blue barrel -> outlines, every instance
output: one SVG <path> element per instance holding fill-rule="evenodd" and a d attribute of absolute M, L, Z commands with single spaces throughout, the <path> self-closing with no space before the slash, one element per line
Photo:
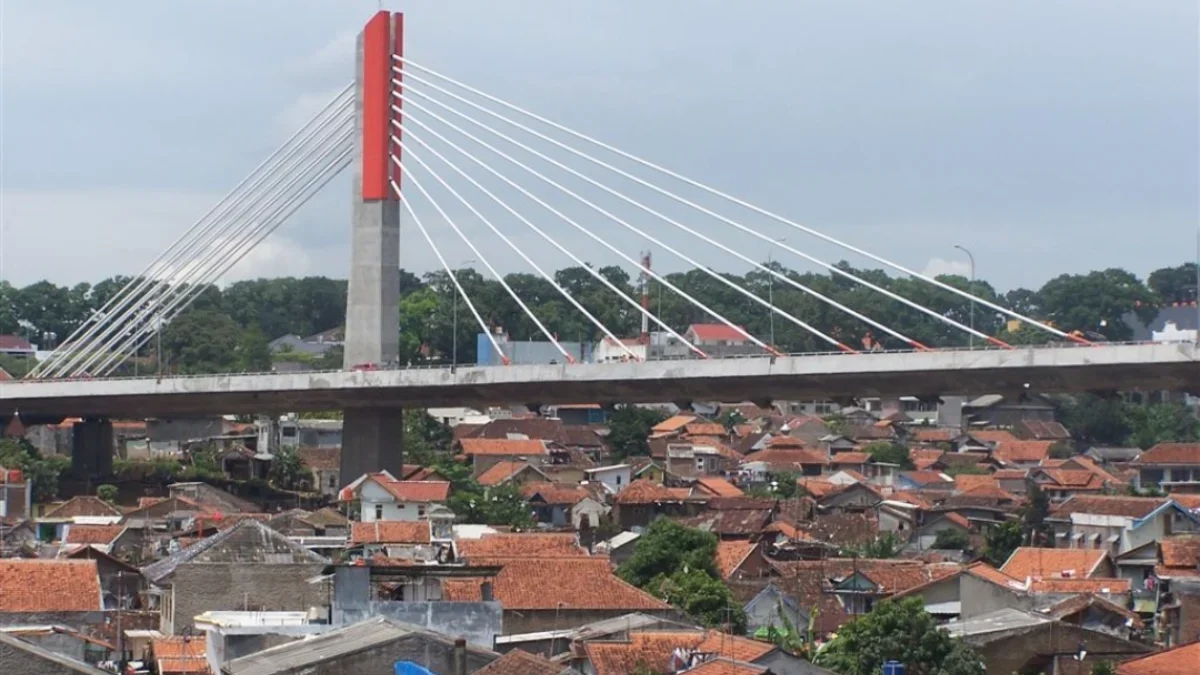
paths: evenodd
<path fill-rule="evenodd" d="M 905 669 L 904 665 L 897 661 L 887 661 L 883 666 L 883 675 L 904 675 Z"/>

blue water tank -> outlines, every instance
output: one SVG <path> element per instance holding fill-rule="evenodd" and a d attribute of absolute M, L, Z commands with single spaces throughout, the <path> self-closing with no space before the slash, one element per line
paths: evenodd
<path fill-rule="evenodd" d="M 883 666 L 883 675 L 904 675 L 905 669 L 904 665 L 902 663 L 895 661 L 887 661 Z"/>
<path fill-rule="evenodd" d="M 424 667 L 409 661 L 399 661 L 394 664 L 394 675 L 438 675 Z"/>

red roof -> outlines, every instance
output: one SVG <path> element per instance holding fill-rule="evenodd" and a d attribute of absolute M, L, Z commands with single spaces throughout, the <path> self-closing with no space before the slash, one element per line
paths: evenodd
<path fill-rule="evenodd" d="M 544 441 L 531 439 L 502 439 L 480 438 L 464 438 L 459 441 L 464 455 L 473 456 L 511 456 L 544 455 L 549 454 Z"/>
<path fill-rule="evenodd" d="M 709 653 L 743 662 L 749 662 L 764 656 L 776 648 L 773 644 L 711 630 L 678 630 L 674 631 L 651 631 L 630 633 L 627 640 L 601 641 L 588 641 L 583 645 L 587 658 L 597 675 L 628 675 L 642 670 L 648 672 L 675 672 L 669 669 L 671 657 L 678 649 L 690 650 L 700 653 Z M 721 671 L 708 670 L 707 675 L 719 674 L 726 675 Z"/>
<path fill-rule="evenodd" d="M 11 351 L 33 351 L 33 345 L 28 341 L 16 335 L 8 334 L 0 334 L 0 350 Z"/>
<path fill-rule="evenodd" d="M 1002 441 L 998 443 L 993 453 L 995 457 L 1005 462 L 1040 462 L 1049 456 L 1050 448 L 1054 443 L 1053 441 L 1043 441 L 1032 440 L 1028 441 Z"/>
<path fill-rule="evenodd" d="M 1136 464 L 1175 464 L 1200 465 L 1200 443 L 1188 443 L 1167 442 L 1157 444 L 1144 452 L 1133 462 Z"/>
<path fill-rule="evenodd" d="M 88 496 L 84 495 L 72 498 L 44 514 L 43 518 L 51 519 L 60 518 L 73 518 L 81 516 L 120 516 L 124 515 L 119 509 L 95 496 Z"/>
<path fill-rule="evenodd" d="M 671 609 L 668 604 L 616 577 L 607 557 L 572 556 L 560 557 L 543 556 L 523 558 L 474 558 L 471 563 L 478 565 L 498 565 L 502 568 L 493 581 L 494 598 L 502 603 L 505 611 L 551 610 L 560 609 L 570 611 L 586 610 L 655 611 Z M 445 600 L 453 602 L 479 602 L 482 598 L 482 579 L 447 579 L 443 583 Z"/>
<path fill-rule="evenodd" d="M 377 482 L 396 498 L 400 502 L 409 502 L 432 503 L 443 502 L 448 499 L 451 485 L 448 481 L 389 481 L 381 480 Z"/>
<path fill-rule="evenodd" d="M 488 486 L 497 485 L 506 482 L 518 474 L 532 467 L 528 462 L 520 460 L 502 460 L 494 464 L 476 477 L 476 479 L 481 485 Z"/>
<path fill-rule="evenodd" d="M 65 543 L 71 544 L 98 545 L 109 545 L 125 529 L 125 525 L 89 525 L 73 524 L 68 526 L 66 539 Z"/>
<path fill-rule="evenodd" d="M 730 579 L 738 568 L 757 547 L 755 543 L 745 540 L 723 540 L 718 542 L 715 558 L 715 566 L 723 579 Z"/>
<path fill-rule="evenodd" d="M 0 613 L 33 612 L 49 613 L 58 612 L 101 611 L 101 593 L 96 560 L 2 559 L 0 563 Z"/>
<path fill-rule="evenodd" d="M 520 649 L 514 649 L 506 652 L 503 656 L 475 672 L 475 675 L 558 675 L 565 670 L 563 666 L 550 661 L 543 656 L 531 654 Z"/>
<path fill-rule="evenodd" d="M 366 543 L 383 544 L 427 544 L 431 542 L 430 526 L 428 521 L 376 521 L 374 522 L 355 522 L 352 529 L 349 545 L 357 545 Z"/>
<path fill-rule="evenodd" d="M 206 653 L 206 641 L 205 637 L 181 636 L 170 636 L 161 638 L 154 638 L 151 642 L 151 648 L 159 669 L 163 673 L 210 673 Z"/>
<path fill-rule="evenodd" d="M 489 534 L 477 539 L 460 539 L 455 542 L 455 547 L 459 556 L 470 559 L 482 557 L 490 558 L 499 557 L 505 558 L 555 556 L 586 556 L 588 552 L 579 545 L 577 536 L 574 532 L 554 533 L 535 533 L 511 533 Z"/>
<path fill-rule="evenodd" d="M 1087 578 L 1093 576 L 1096 570 L 1107 559 L 1107 554 L 1104 550 L 1086 549 L 1059 549 L 1028 547 L 1019 547 L 1010 556 L 1000 570 L 1011 577 L 1023 580 L 1027 577 L 1056 578 L 1065 577 L 1068 572 L 1072 578 Z"/>
<path fill-rule="evenodd" d="M 736 342 L 746 341 L 747 339 L 745 335 L 732 327 L 724 324 L 693 324 L 688 327 L 688 332 L 695 336 L 696 340 L 704 342 L 720 341 L 721 340 Z M 737 326 L 743 331 L 746 330 L 741 326 Z"/>
<path fill-rule="evenodd" d="M 1197 664 L 1200 664 L 1200 641 L 1198 641 L 1139 658 L 1127 661 L 1117 666 L 1116 671 L 1117 675 L 1190 675 L 1196 672 Z"/>
<path fill-rule="evenodd" d="M 703 477 L 697 479 L 697 483 L 702 490 L 719 497 L 739 497 L 744 495 L 743 491 L 724 479 L 716 477 Z"/>
<path fill-rule="evenodd" d="M 640 479 L 632 482 L 613 499 L 615 504 L 650 504 L 660 502 L 678 502 L 683 501 L 681 497 L 660 484 L 655 483 L 646 479 Z"/>

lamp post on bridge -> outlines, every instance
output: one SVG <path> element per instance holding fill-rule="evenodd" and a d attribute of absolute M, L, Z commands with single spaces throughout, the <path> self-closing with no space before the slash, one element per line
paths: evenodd
<path fill-rule="evenodd" d="M 456 289 L 454 296 L 452 315 L 452 372 L 456 372 L 457 362 L 457 347 L 458 337 L 457 333 L 458 317 L 458 293 Z M 473 264 L 477 262 L 475 259 L 466 259 L 460 265 L 460 269 L 469 264 Z"/>
<path fill-rule="evenodd" d="M 775 313 L 773 295 L 773 284 L 774 274 L 768 274 L 768 292 L 770 309 L 769 314 L 769 336 L 771 347 L 775 348 L 775 326 L 774 315 Z M 773 259 L 773 246 L 768 252 L 767 266 L 770 270 Z M 781 237 L 774 240 L 776 244 L 786 242 L 786 237 Z"/>
<path fill-rule="evenodd" d="M 975 260 L 971 251 L 964 247 L 956 244 L 953 248 L 963 251 L 968 256 L 970 263 L 970 280 L 973 286 L 975 279 Z M 970 313 L 969 326 L 973 331 L 975 328 L 975 310 L 976 304 L 974 298 L 974 293 L 972 288 L 972 299 L 970 305 Z M 975 342 L 975 336 L 972 332 L 969 336 L 969 348 L 973 349 Z"/>

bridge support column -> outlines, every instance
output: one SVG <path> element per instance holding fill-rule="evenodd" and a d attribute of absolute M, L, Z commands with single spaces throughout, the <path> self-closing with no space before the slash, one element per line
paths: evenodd
<path fill-rule="evenodd" d="M 363 409 L 355 408 L 344 411 L 342 446 L 339 480 L 343 486 L 365 473 L 386 470 L 398 479 L 403 479 L 403 411 L 398 408 L 371 408 Z"/>
<path fill-rule="evenodd" d="M 115 447 L 111 421 L 103 418 L 89 418 L 73 424 L 71 475 L 80 479 L 91 479 L 104 478 L 111 475 L 113 458 Z"/>

